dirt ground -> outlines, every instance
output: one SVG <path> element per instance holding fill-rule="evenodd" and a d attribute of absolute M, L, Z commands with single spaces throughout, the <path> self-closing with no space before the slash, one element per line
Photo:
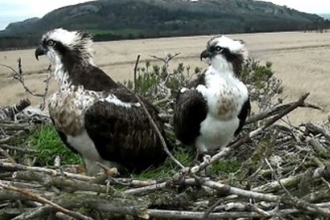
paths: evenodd
<path fill-rule="evenodd" d="M 296 110 L 290 117 L 291 122 L 295 124 L 311 121 L 315 123 L 327 120 L 330 110 L 330 39 L 330 34 L 290 32 L 288 33 L 265 33 L 251 34 L 229 35 L 231 37 L 244 40 L 250 53 L 250 56 L 262 62 L 269 61 L 273 62 L 273 69 L 277 77 L 283 81 L 284 89 L 283 97 L 286 97 L 285 101 L 288 102 L 296 99 L 305 92 L 310 92 L 311 94 L 308 101 L 322 107 L 325 111 L 321 111 L 302 109 Z M 141 66 L 146 59 L 151 60 L 151 65 L 155 64 L 155 60 L 149 56 L 154 55 L 162 57 L 168 52 L 173 53 L 178 52 L 182 53 L 171 63 L 173 67 L 182 62 L 186 65 L 190 65 L 192 70 L 197 66 L 203 67 L 207 65 L 199 60 L 200 53 L 205 47 L 206 43 L 212 36 L 199 36 L 195 37 L 167 38 L 119 41 L 96 43 L 94 45 L 95 53 L 95 63 L 99 66 L 117 81 L 122 81 L 125 79 L 132 78 L 134 65 L 137 55 L 141 54 Z M 44 57 L 40 57 L 39 63 L 34 57 L 34 50 L 29 50 L 5 51 L 0 52 L 0 63 L 17 69 L 17 59 L 21 56 L 25 78 L 25 84 L 35 92 L 43 92 L 44 88 L 43 80 L 46 78 L 46 69 L 50 62 Z M 22 86 L 11 77 L 11 70 L 0 66 L 0 106 L 14 104 L 20 99 L 26 97 L 30 98 L 34 105 L 38 105 L 41 100 L 26 94 Z M 51 83 L 50 93 L 56 90 L 56 82 Z"/>

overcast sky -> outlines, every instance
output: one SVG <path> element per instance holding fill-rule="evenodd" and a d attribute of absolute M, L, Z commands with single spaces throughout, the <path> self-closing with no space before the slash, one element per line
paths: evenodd
<path fill-rule="evenodd" d="M 0 30 L 4 29 L 9 23 L 17 21 L 21 21 L 33 17 L 41 17 L 47 13 L 55 9 L 64 6 L 85 2 L 88 0 L 0 0 Z M 281 5 L 285 5 L 291 8 L 294 8 L 301 11 L 312 13 L 330 13 L 330 0 L 268 0 L 271 2 Z"/>

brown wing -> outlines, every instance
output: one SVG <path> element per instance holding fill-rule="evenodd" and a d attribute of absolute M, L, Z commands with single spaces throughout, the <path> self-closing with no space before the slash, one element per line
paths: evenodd
<path fill-rule="evenodd" d="M 103 159 L 116 162 L 124 166 L 130 171 L 134 171 L 139 172 L 151 166 L 156 166 L 161 163 L 166 159 L 166 155 L 158 137 L 142 107 L 133 106 L 129 108 L 116 105 L 112 103 L 99 101 L 90 108 L 87 111 L 85 115 L 85 126 L 89 136 L 93 141 L 99 153 Z M 151 105 L 146 103 L 146 107 L 163 135 L 164 137 L 164 132 L 163 125 L 155 110 Z M 137 102 L 134 99 L 130 101 Z M 125 94 L 128 96 L 131 94 Z"/>
<path fill-rule="evenodd" d="M 206 119 L 207 113 L 207 105 L 206 101 L 203 97 L 198 91 L 194 90 L 189 90 L 178 94 L 174 114 L 174 130 L 177 137 L 183 144 L 189 145 L 193 145 L 195 140 L 200 133 L 200 125 L 202 121 Z"/>
<path fill-rule="evenodd" d="M 248 98 L 243 105 L 241 110 L 238 116 L 239 120 L 239 126 L 236 130 L 234 134 L 236 137 L 239 134 L 243 127 L 247 118 L 250 113 L 251 109 L 250 100 L 250 98 Z"/>

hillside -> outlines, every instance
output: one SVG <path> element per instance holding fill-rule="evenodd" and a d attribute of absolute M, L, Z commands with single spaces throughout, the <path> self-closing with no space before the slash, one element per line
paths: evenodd
<path fill-rule="evenodd" d="M 320 16 L 326 19 L 330 19 L 330 14 L 320 14 Z"/>
<path fill-rule="evenodd" d="M 0 42 L 0 48 L 11 46 L 11 38 L 24 35 L 25 42 L 15 46 L 21 47 L 35 44 L 36 39 L 44 32 L 55 27 L 62 27 L 70 29 L 84 29 L 89 31 L 93 34 L 96 41 L 135 38 L 192 35 L 223 33 L 264 32 L 315 29 L 323 25 L 324 19 L 316 15 L 304 13 L 285 7 L 279 6 L 266 2 L 247 0 L 201 0 L 197 1 L 179 0 L 99 0 L 61 8 L 48 13 L 42 19 L 34 18 L 19 22 L 9 24 L 0 34 L 3 38 Z"/>

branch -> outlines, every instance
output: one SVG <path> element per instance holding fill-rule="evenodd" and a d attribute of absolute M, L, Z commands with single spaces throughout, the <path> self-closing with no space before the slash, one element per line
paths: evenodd
<path fill-rule="evenodd" d="M 181 54 L 180 52 L 177 52 L 173 55 L 172 55 L 168 53 L 167 53 L 165 58 L 161 58 L 154 55 L 151 55 L 149 56 L 163 62 L 168 65 L 169 62 L 173 59 Z"/>
<path fill-rule="evenodd" d="M 7 170 L 18 171 L 26 171 L 30 170 L 32 171 L 46 173 L 50 175 L 56 176 L 58 175 L 62 176 L 63 175 L 69 178 L 87 181 L 91 181 L 95 179 L 95 177 L 88 176 L 82 175 L 66 172 L 60 172 L 52 169 L 41 167 L 36 167 L 28 166 L 20 164 L 16 164 L 0 162 L 0 168 Z"/>
<path fill-rule="evenodd" d="M 17 63 L 18 61 L 18 71 L 17 71 L 13 68 L 7 65 L 1 64 L 0 65 L 11 70 L 13 73 L 11 74 L 14 79 L 20 82 L 26 92 L 33 96 L 37 97 L 42 98 L 42 102 L 40 105 L 40 109 L 44 111 L 46 99 L 49 88 L 49 86 L 52 74 L 48 73 L 50 74 L 47 77 L 44 81 L 45 85 L 45 88 L 44 93 L 36 93 L 31 91 L 25 84 L 24 74 L 22 70 L 22 62 L 21 58 L 18 58 Z M 51 72 L 50 68 L 49 66 L 48 71 Z"/>
<path fill-rule="evenodd" d="M 135 95 L 138 101 L 141 105 L 145 113 L 146 113 L 149 120 L 155 131 L 160 139 L 162 145 L 164 150 L 171 159 L 181 168 L 185 168 L 172 154 L 169 150 L 168 148 L 165 140 L 151 116 L 144 104 L 141 100 L 138 95 Z"/>
<path fill-rule="evenodd" d="M 138 55 L 135 63 L 134 72 L 134 92 L 136 92 L 137 88 L 137 69 L 140 58 L 140 55 Z"/>
<path fill-rule="evenodd" d="M 77 212 L 72 211 L 65 208 L 47 199 L 34 194 L 26 190 L 11 186 L 4 184 L 1 181 L 0 183 L 0 187 L 20 194 L 32 200 L 40 202 L 44 204 L 50 205 L 52 207 L 63 213 L 68 215 L 77 219 L 86 220 L 93 220 L 92 218 L 88 217 Z"/>
<path fill-rule="evenodd" d="M 296 102 L 292 102 L 292 103 L 285 104 L 283 105 L 277 106 L 273 109 L 270 109 L 255 115 L 249 117 L 245 124 L 249 124 L 262 120 L 280 113 L 282 111 L 293 105 Z M 311 108 L 317 110 L 321 110 L 323 109 L 315 105 L 306 103 L 302 103 L 304 104 L 298 107 Z"/>
<path fill-rule="evenodd" d="M 287 187 L 294 186 L 301 182 L 302 179 L 305 179 L 306 176 L 310 181 L 321 178 L 322 177 L 330 177 L 330 167 L 320 167 L 312 171 L 306 171 L 305 173 L 299 174 L 295 176 L 291 176 L 286 178 L 281 179 L 280 182 L 276 180 L 276 181 L 271 182 L 251 189 L 251 191 L 260 192 L 273 192 L 279 189 L 283 186 Z"/>

